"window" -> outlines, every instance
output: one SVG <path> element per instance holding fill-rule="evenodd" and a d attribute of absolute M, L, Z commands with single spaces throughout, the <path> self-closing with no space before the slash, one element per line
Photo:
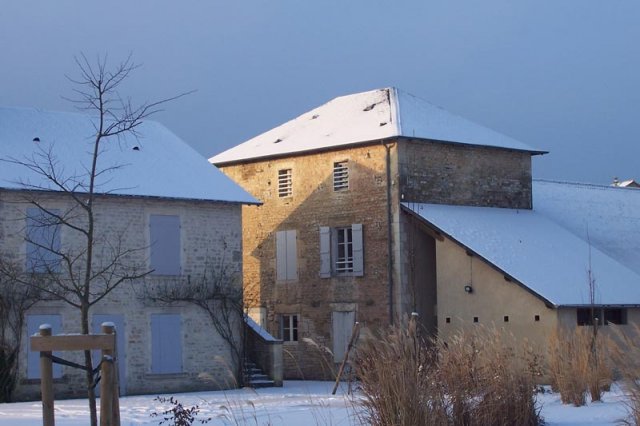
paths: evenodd
<path fill-rule="evenodd" d="M 155 275 L 180 275 L 181 271 L 181 258 L 180 253 L 181 249 L 180 226 L 180 220 L 179 216 L 164 215 L 150 215 L 150 267 Z"/>
<path fill-rule="evenodd" d="M 335 162 L 333 172 L 333 187 L 334 191 L 344 191 L 348 190 L 349 186 L 349 178 L 348 161 L 343 161 L 341 162 Z"/>
<path fill-rule="evenodd" d="M 338 228 L 335 230 L 337 246 L 335 260 L 335 269 L 337 273 L 353 272 L 353 242 L 352 227 L 346 228 Z"/>
<path fill-rule="evenodd" d="M 283 341 L 298 341 L 298 315 L 281 315 L 280 332 L 281 337 Z"/>
<path fill-rule="evenodd" d="M 297 271 L 297 250 L 296 242 L 297 236 L 295 230 L 289 230 L 285 231 L 280 231 L 276 232 L 276 280 L 295 280 L 298 278 Z"/>
<path fill-rule="evenodd" d="M 151 314 L 151 339 L 152 343 L 151 366 L 151 372 L 157 374 L 165 374 L 178 373 L 182 372 L 182 347 L 181 316 L 178 314 Z"/>
<path fill-rule="evenodd" d="M 292 195 L 292 169 L 284 169 L 278 171 L 278 195 L 280 198 L 291 197 Z"/>
<path fill-rule="evenodd" d="M 626 316 L 627 310 L 622 308 L 606 308 L 602 310 L 605 312 L 603 316 L 605 325 L 611 324 L 622 325 L 627 324 L 627 318 Z"/>
<path fill-rule="evenodd" d="M 591 308 L 577 308 L 577 326 L 588 326 L 593 325 L 592 311 Z M 594 316 L 597 321 L 599 317 L 599 309 L 595 308 L 593 314 L 593 318 Z"/>
<path fill-rule="evenodd" d="M 593 319 L 597 320 L 597 325 L 606 325 L 613 324 L 622 325 L 627 324 L 627 308 L 608 308 L 594 307 L 592 312 L 592 307 L 586 308 L 577 308 L 577 326 L 589 326 L 593 325 L 594 321 Z"/>
<path fill-rule="evenodd" d="M 62 331 L 62 323 L 60 315 L 54 314 L 56 315 L 27 315 L 26 319 L 27 327 L 27 336 L 32 336 L 39 333 L 39 327 L 43 324 L 49 324 L 52 328 L 52 335 L 60 334 Z M 30 339 L 27 337 L 28 352 L 27 355 L 27 379 L 40 379 L 40 353 L 38 352 L 31 351 L 30 344 Z M 53 363 L 53 378 L 62 378 L 62 365 Z M 60 357 L 62 354 L 54 351 L 53 355 Z"/>
<path fill-rule="evenodd" d="M 348 227 L 338 227 L 334 228 L 326 227 L 320 227 L 320 249 L 321 265 L 320 276 L 327 279 L 333 275 L 342 275 L 363 276 L 363 229 L 361 224 L 353 224 Z"/>
<path fill-rule="evenodd" d="M 59 210 L 50 210 L 50 214 L 38 208 L 28 208 L 26 212 L 26 271 L 37 273 L 60 272 L 60 257 L 59 253 L 61 248 L 60 233 L 60 225 L 58 220 L 52 215 L 56 215 L 60 214 Z"/>

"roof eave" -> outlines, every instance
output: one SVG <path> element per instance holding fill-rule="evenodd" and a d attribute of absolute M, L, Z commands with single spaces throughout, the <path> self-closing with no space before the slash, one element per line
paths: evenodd
<path fill-rule="evenodd" d="M 251 205 L 262 205 L 264 202 L 256 201 L 245 201 L 223 200 L 182 197 L 172 197 L 148 195 L 126 194 L 102 193 L 96 191 L 95 195 L 101 197 L 128 198 L 153 199 L 156 200 L 182 201 L 187 202 L 213 203 L 228 204 Z M 17 192 L 22 192 L 44 194 L 50 195 L 57 194 L 65 194 L 61 191 L 41 189 L 13 188 L 4 187 L 0 186 L 0 191 Z"/>

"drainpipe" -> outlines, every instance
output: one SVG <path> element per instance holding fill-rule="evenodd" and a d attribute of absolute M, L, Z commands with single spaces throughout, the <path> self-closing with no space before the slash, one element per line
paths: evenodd
<path fill-rule="evenodd" d="M 388 260 L 387 264 L 388 284 L 389 316 L 389 322 L 392 326 L 394 322 L 394 317 L 393 304 L 394 300 L 393 295 L 393 274 L 392 235 L 393 231 L 392 226 L 392 204 L 391 181 L 391 160 L 390 151 L 391 147 L 395 146 L 395 143 L 388 144 L 382 141 L 382 145 L 386 148 L 386 180 L 387 202 L 387 238 Z"/>

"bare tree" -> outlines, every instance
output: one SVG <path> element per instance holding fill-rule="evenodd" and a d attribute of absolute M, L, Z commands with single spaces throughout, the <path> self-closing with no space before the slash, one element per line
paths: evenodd
<path fill-rule="evenodd" d="M 32 232 L 25 235 L 27 243 L 38 256 L 30 268 L 32 273 L 17 274 L 13 279 L 22 285 L 32 287 L 51 298 L 63 301 L 81 312 L 81 334 L 90 334 L 89 315 L 91 308 L 105 298 L 122 283 L 141 279 L 151 272 L 133 261 L 136 253 L 146 247 L 128 247 L 125 242 L 126 230 L 116 236 L 99 231 L 98 216 L 101 196 L 123 188 L 108 188 L 109 175 L 123 168 L 123 164 L 104 164 L 100 158 L 110 144 L 117 143 L 119 139 L 127 135 L 138 136 L 139 128 L 145 119 L 159 111 L 162 104 L 184 95 L 134 106 L 129 99 L 119 96 L 118 89 L 137 67 L 129 57 L 112 69 L 107 69 L 107 57 L 99 58 L 94 65 L 82 54 L 75 59 L 79 72 L 79 78 L 68 78 L 75 86 L 75 96 L 68 100 L 91 117 L 94 131 L 90 151 L 87 155 L 88 165 L 79 172 L 65 170 L 54 146 L 38 146 L 31 156 L 23 158 L 10 158 L 2 160 L 25 167 L 26 171 L 41 178 L 40 182 L 24 180 L 20 182 L 25 191 L 25 200 L 37 213 L 27 213 L 27 221 L 31 223 Z M 91 351 L 84 351 L 87 390 L 92 425 L 97 425 L 96 402 Z M 63 210 L 49 208 L 41 190 L 58 192 L 67 202 Z M 56 236 L 63 230 L 70 235 L 69 239 L 77 244 L 61 246 Z M 85 141 L 68 141 L 65 143 L 80 143 Z M 78 145 L 78 150 L 84 149 L 85 145 Z"/>
<path fill-rule="evenodd" d="M 219 259 L 209 261 L 201 274 L 194 278 L 190 276 L 169 282 L 146 284 L 144 291 L 139 297 L 143 300 L 167 306 L 187 303 L 198 307 L 208 315 L 214 328 L 223 340 L 228 344 L 233 360 L 232 370 L 239 385 L 243 384 L 243 351 L 244 345 L 243 332 L 238 336 L 238 329 L 244 330 L 244 327 L 237 327 L 243 320 L 242 290 L 239 279 L 239 272 L 232 265 L 227 263 L 224 256 Z M 223 240 L 223 246 L 226 250 L 226 245 Z"/>
<path fill-rule="evenodd" d="M 20 269 L 14 264 L 0 258 L 0 296 L 0 402 L 10 402 L 16 385 L 19 363 L 19 352 L 22 340 L 22 328 L 24 324 L 25 313 L 29 308 L 42 299 L 42 295 L 38 288 L 22 285 L 12 277 L 19 275 Z"/>

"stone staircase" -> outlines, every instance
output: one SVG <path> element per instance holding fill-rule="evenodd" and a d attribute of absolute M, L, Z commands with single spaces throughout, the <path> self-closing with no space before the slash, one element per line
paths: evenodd
<path fill-rule="evenodd" d="M 271 387 L 275 386 L 275 382 L 268 377 L 254 362 L 245 359 L 245 386 L 253 388 L 262 388 Z"/>

